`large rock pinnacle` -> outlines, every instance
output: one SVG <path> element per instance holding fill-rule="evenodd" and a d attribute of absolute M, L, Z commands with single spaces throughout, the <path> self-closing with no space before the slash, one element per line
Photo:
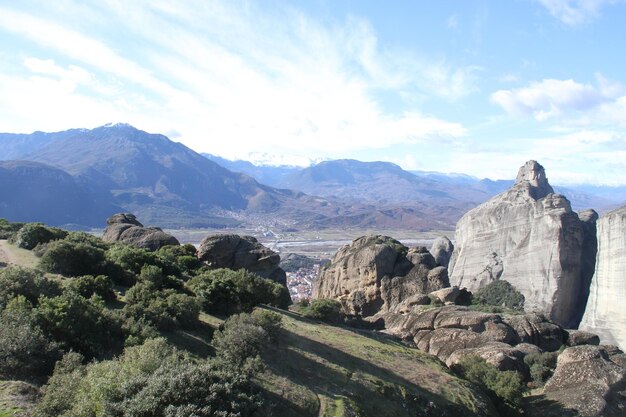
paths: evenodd
<path fill-rule="evenodd" d="M 535 161 L 528 161 L 520 168 L 515 185 L 508 190 L 466 213 L 458 222 L 455 235 L 455 248 L 450 264 L 450 283 L 474 291 L 497 279 L 507 280 L 525 296 L 527 309 L 542 311 L 551 319 L 566 327 L 576 328 L 580 321 L 585 304 L 588 285 L 592 271 L 589 267 L 595 257 L 595 245 L 591 241 L 596 218 L 592 212 L 583 215 L 584 221 L 572 210 L 569 202 L 564 196 L 554 193 L 547 180 L 544 168 Z"/>

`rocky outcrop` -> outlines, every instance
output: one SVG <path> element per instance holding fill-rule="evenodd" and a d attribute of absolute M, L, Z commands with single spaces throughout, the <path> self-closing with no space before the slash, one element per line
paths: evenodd
<path fill-rule="evenodd" d="M 626 347 L 626 309 L 623 304 L 626 294 L 626 206 L 600 217 L 598 224 L 598 252 L 595 270 L 590 289 L 590 293 L 585 312 L 580 328 L 598 334 L 603 343 L 616 344 L 624 348 Z"/>
<path fill-rule="evenodd" d="M 360 237 L 337 251 L 330 264 L 322 269 L 313 287 L 313 298 L 333 298 L 341 302 L 345 313 L 366 317 L 372 316 L 382 311 L 390 311 L 411 299 L 415 301 L 417 295 L 428 294 L 433 291 L 449 286 L 447 269 L 438 265 L 426 248 L 421 247 L 409 249 L 396 240 L 386 236 L 375 235 Z"/>
<path fill-rule="evenodd" d="M 558 358 L 556 368 L 552 378 L 545 384 L 545 395 L 549 400 L 557 402 L 566 409 L 573 410 L 583 417 L 616 417 L 626 415 L 626 397 L 622 394 L 626 388 L 626 370 L 614 361 L 603 347 L 586 345 L 567 348 Z"/>
<path fill-rule="evenodd" d="M 535 345 L 546 351 L 557 351 L 564 343 L 567 336 L 563 328 L 554 323 L 549 322 L 543 317 L 535 313 L 530 313 L 523 315 L 517 315 L 506 317 L 503 321 L 513 328 L 522 343 L 527 343 Z"/>
<path fill-rule="evenodd" d="M 243 236 L 232 234 L 219 234 L 217 235 L 209 235 L 202 240 L 198 249 L 197 255 L 199 259 L 212 268 L 246 269 L 263 277 L 271 279 L 283 285 L 286 285 L 286 273 L 279 267 L 280 261 L 280 256 L 275 252 L 266 247 L 257 241 L 257 239 L 251 236 Z"/>
<path fill-rule="evenodd" d="M 596 345 L 596 346 L 600 344 L 600 339 L 598 335 L 586 331 L 576 330 L 566 330 L 567 335 L 566 340 L 566 345 L 572 347 L 572 346 L 589 345 Z"/>
<path fill-rule="evenodd" d="M 154 251 L 158 250 L 160 247 L 170 245 L 179 245 L 179 241 L 175 237 L 164 232 L 160 228 L 154 227 L 145 227 L 136 219 L 135 215 L 128 213 L 120 213 L 112 216 L 107 219 L 107 226 L 102 237 L 105 242 L 121 242 L 129 244 L 136 247 Z"/>
<path fill-rule="evenodd" d="M 454 250 L 454 246 L 450 240 L 450 239 L 445 236 L 439 236 L 433 243 L 431 247 L 430 252 L 434 258 L 438 265 L 448 268 L 449 262 Z"/>
<path fill-rule="evenodd" d="M 473 292 L 495 280 L 506 279 L 526 298 L 525 309 L 543 311 L 550 319 L 566 327 L 576 328 L 582 315 L 584 287 L 589 281 L 589 263 L 583 259 L 593 258 L 593 244 L 586 241 L 591 236 L 589 232 L 595 220 L 592 213 L 586 213 L 583 222 L 572 209 L 569 202 L 563 195 L 555 194 L 549 184 L 543 167 L 534 161 L 530 161 L 520 168 L 516 181 L 512 188 L 468 212 L 458 222 L 455 235 L 455 248 L 450 264 L 450 280 L 453 285 L 466 288 Z"/>

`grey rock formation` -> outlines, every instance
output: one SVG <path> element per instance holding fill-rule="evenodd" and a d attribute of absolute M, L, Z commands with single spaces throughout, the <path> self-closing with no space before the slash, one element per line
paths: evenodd
<path fill-rule="evenodd" d="M 453 369 L 465 356 L 479 356 L 487 362 L 495 366 L 502 371 L 518 371 L 525 375 L 528 371 L 523 359 L 526 353 L 520 350 L 516 347 L 513 347 L 508 344 L 499 342 L 490 342 L 478 348 L 467 348 L 454 351 L 446 360 L 446 365 Z"/>
<path fill-rule="evenodd" d="M 558 358 L 556 368 L 552 378 L 545 384 L 545 394 L 548 399 L 557 402 L 567 409 L 574 410 L 582 417 L 616 417 L 626 415 L 626 397 L 621 394 L 626 388 L 626 370 L 612 360 L 608 353 L 603 347 L 586 345 L 567 348 Z"/>
<path fill-rule="evenodd" d="M 439 236 L 433 243 L 431 247 L 430 252 L 434 258 L 438 265 L 448 268 L 449 262 L 454 250 L 454 246 L 448 237 L 444 236 Z"/>
<path fill-rule="evenodd" d="M 533 313 L 522 315 L 505 317 L 504 322 L 514 329 L 522 343 L 529 343 L 537 346 L 546 351 L 556 351 L 563 345 L 566 339 L 566 334 L 563 328 L 554 323 L 547 321 L 540 315 Z"/>
<path fill-rule="evenodd" d="M 580 328 L 598 334 L 601 339 L 602 343 L 616 344 L 626 349 L 626 310 L 624 302 L 626 298 L 626 206 L 600 217 L 598 224 L 598 252 L 595 273 L 592 280 L 589 298 Z"/>
<path fill-rule="evenodd" d="M 382 311 L 391 311 L 416 295 L 428 293 L 449 286 L 446 268 L 439 266 L 427 249 L 422 247 L 409 249 L 396 240 L 386 236 L 375 235 L 361 237 L 339 249 L 328 266 L 322 268 L 313 288 L 313 298 L 333 298 L 341 302 L 345 312 L 363 317 L 370 317 Z"/>
<path fill-rule="evenodd" d="M 592 345 L 596 345 L 596 346 L 600 344 L 600 340 L 599 336 L 593 333 L 585 331 L 579 330 L 566 330 L 567 335 L 566 342 L 566 346 Z"/>
<path fill-rule="evenodd" d="M 163 246 L 174 245 L 179 245 L 178 241 L 175 237 L 164 232 L 160 228 L 154 227 L 144 227 L 136 218 L 132 213 L 118 213 L 107 219 L 107 226 L 102 237 L 105 242 L 123 242 L 139 248 L 155 251 Z"/>
<path fill-rule="evenodd" d="M 246 269 L 263 277 L 271 279 L 283 285 L 286 285 L 286 273 L 279 267 L 280 261 L 280 256 L 275 252 L 266 247 L 257 241 L 257 239 L 251 236 L 241 236 L 233 234 L 219 234 L 206 236 L 201 242 L 197 254 L 198 258 L 212 268 Z"/>
<path fill-rule="evenodd" d="M 519 169 L 516 182 L 512 188 L 468 212 L 458 221 L 455 236 L 455 248 L 450 264 L 450 283 L 474 291 L 495 280 L 506 279 L 526 297 L 525 308 L 544 312 L 550 319 L 566 327 L 576 328 L 582 315 L 584 287 L 590 281 L 588 264 L 582 258 L 594 257 L 592 244 L 585 245 L 585 239 L 590 235 L 584 230 L 592 228 L 593 215 L 587 213 L 585 222 L 581 221 L 565 197 L 554 193 L 547 180 L 543 167 L 534 161 L 529 161 Z"/>

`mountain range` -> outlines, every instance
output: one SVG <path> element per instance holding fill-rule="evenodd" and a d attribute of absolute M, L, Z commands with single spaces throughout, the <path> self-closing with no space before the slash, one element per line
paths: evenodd
<path fill-rule="evenodd" d="M 120 211 L 132 211 L 145 223 L 173 227 L 211 227 L 232 226 L 243 223 L 289 229 L 311 229 L 331 227 L 408 228 L 415 230 L 450 229 L 466 211 L 509 187 L 512 182 L 480 179 L 465 175 L 406 171 L 392 163 L 349 160 L 325 161 L 306 168 L 286 166 L 259 166 L 246 161 L 235 161 L 196 152 L 159 134 L 150 134 L 126 124 L 111 124 L 92 129 L 74 129 L 53 133 L 37 132 L 30 134 L 0 133 L 0 216 L 15 221 L 41 221 L 55 225 L 73 224 L 85 227 L 102 227 L 107 216 Z M 626 187 L 612 194 L 602 187 L 591 187 L 593 193 L 580 189 L 564 191 L 585 208 L 615 205 L 626 200 Z"/>

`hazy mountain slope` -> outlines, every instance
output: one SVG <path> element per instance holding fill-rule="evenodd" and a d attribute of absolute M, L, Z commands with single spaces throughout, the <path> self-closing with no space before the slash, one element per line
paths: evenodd
<path fill-rule="evenodd" d="M 360 201 L 396 204 L 397 203 L 421 201 L 453 201 L 457 200 L 454 187 L 436 180 L 425 178 L 420 178 L 394 164 L 386 162 L 364 162 L 353 160 L 334 160 L 322 162 L 288 176 L 280 185 L 286 188 L 297 189 L 310 194 L 324 196 L 334 196 L 355 201 Z"/>
<path fill-rule="evenodd" d="M 206 153 L 202 153 L 203 156 L 232 171 L 243 173 L 252 177 L 261 183 L 275 187 L 280 187 L 286 177 L 301 170 L 303 168 L 292 166 L 278 166 L 256 165 L 248 161 L 240 160 L 231 160 L 210 154 Z"/>
<path fill-rule="evenodd" d="M 84 183 L 61 170 L 44 164 L 26 161 L 5 161 L 0 163 L 0 218 L 6 218 L 12 221 L 40 221 L 53 225 L 76 224 L 84 226 L 97 227 L 102 226 L 106 218 L 116 212 L 120 212 L 122 208 L 115 204 L 110 193 Z"/>

